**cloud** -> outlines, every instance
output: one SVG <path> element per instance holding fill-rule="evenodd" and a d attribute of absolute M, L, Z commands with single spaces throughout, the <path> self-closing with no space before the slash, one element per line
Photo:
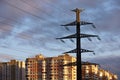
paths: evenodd
<path fill-rule="evenodd" d="M 84 12 L 86 16 L 85 17 L 83 13 L 83 19 L 87 17 L 88 21 L 90 20 L 94 20 L 90 22 L 95 22 L 95 23 L 97 27 L 99 31 L 100 29 L 100 34 L 97 32 L 102 38 L 106 38 L 105 40 L 113 35 L 117 34 L 119 30 L 119 23 L 118 25 L 119 17 L 119 8 L 116 8 L 120 5 L 117 5 L 119 2 L 118 0 L 117 1 L 113 1 L 111 0 L 107 1 L 103 0 L 102 1 L 98 0 L 88 1 L 89 0 L 79 1 L 75 0 L 67 1 L 69 0 L 63 1 L 65 0 L 59 1 L 35 1 L 31 1 L 27 3 L 26 4 L 25 0 L 20 1 L 12 0 L 11 1 L 5 0 L 5 2 L 3 1 L 1 11 L 4 7 L 4 12 L 0 15 L 15 20 L 12 27 L 13 27 L 13 30 L 11 30 L 12 35 L 9 35 L 15 38 L 20 38 L 22 39 L 18 39 L 21 45 L 22 41 L 24 46 L 25 42 L 30 45 L 38 45 L 37 42 L 40 45 L 48 47 L 44 44 L 48 44 L 52 41 L 48 41 L 50 40 L 54 40 L 53 41 L 56 42 L 53 38 L 60 37 L 66 35 L 71 32 L 66 32 L 65 29 L 58 25 L 63 24 L 68 22 L 72 20 L 70 19 L 73 19 L 74 13 L 73 15 L 71 11 L 68 10 L 78 7 L 82 7 L 87 9 Z M 6 1 L 15 6 L 19 8 L 21 9 L 18 9 L 5 3 Z M 103 45 L 101 44 L 106 44 L 107 46 L 107 43 L 102 41 L 99 47 L 97 48 L 102 48 Z M 43 17 L 40 19 L 35 17 L 31 15 L 31 13 L 34 15 L 41 17 Z M 12 24 L 10 20 L 9 22 L 4 21 L 6 22 L 4 23 L 8 23 Z M 109 41 L 110 44 L 112 41 Z M 27 11 L 27 13 L 25 12 L 23 11 Z M 56 43 L 52 43 L 55 45 Z M 41 19 L 44 18 L 45 20 Z M 15 21 L 16 21 L 19 22 L 17 23 Z M 1 34 L 4 35 L 5 33 Z M 106 35 L 109 34 L 110 36 Z M 112 7 L 110 6 L 111 4 L 112 6 Z M 74 32 L 73 29 L 72 32 Z M 39 3 L 40 5 L 37 4 Z M 28 20 L 27 22 L 25 21 Z M 95 45 L 97 44 L 96 42 Z M 118 1 L 118 3 L 116 2 Z M 30 14 L 28 14 L 29 12 Z M 89 30 L 88 32 L 90 32 Z M 7 37 L 6 39 L 8 39 Z M 73 4 L 75 5 L 72 5 Z M 63 7 L 65 8 L 62 8 Z M 117 15 L 114 15 L 115 14 Z M 93 19 L 90 19 L 91 18 Z M 15 32 L 17 33 L 14 33 Z"/>
<path fill-rule="evenodd" d="M 12 59 L 16 59 L 15 58 L 13 55 L 5 54 L 0 53 L 0 59 L 1 63 L 3 61 L 8 61 Z"/>

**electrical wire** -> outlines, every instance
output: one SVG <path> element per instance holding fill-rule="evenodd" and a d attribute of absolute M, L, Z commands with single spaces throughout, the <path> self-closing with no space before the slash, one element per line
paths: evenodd
<path fill-rule="evenodd" d="M 29 5 L 28 6 L 38 10 L 39 11 L 45 14 L 50 18 L 50 16 L 52 20 L 53 17 L 56 17 L 48 13 L 44 10 L 37 7 L 31 4 L 30 3 L 23 0 L 19 0 L 25 4 Z M 58 24 L 54 21 L 47 21 L 47 19 L 43 21 L 46 21 L 53 24 Z"/>
<path fill-rule="evenodd" d="M 18 7 L 9 3 L 10 2 L 4 1 L 6 3 L 10 6 L 15 8 L 25 13 L 29 14 L 33 16 L 41 19 L 42 18 L 29 12 Z M 27 4 L 30 6 L 31 6 L 30 4 L 25 1 L 23 2 Z M 34 6 L 32 6 L 33 8 L 40 9 Z M 24 1 L 22 0 L 21 0 L 22 2 Z M 48 15 L 48 14 L 47 13 L 47 15 Z M 50 16 L 50 15 L 49 14 L 49 16 Z"/>
<path fill-rule="evenodd" d="M 14 8 L 16 8 L 16 9 L 28 14 L 33 16 L 41 20 L 46 20 L 44 18 L 34 14 L 27 11 L 16 6 L 12 4 L 11 4 L 8 2 L 4 0 L 3 2 L 10 6 Z"/>
<path fill-rule="evenodd" d="M 55 17 L 51 15 L 44 10 L 39 8 L 35 6 L 30 4 L 30 3 L 25 0 L 19 0 L 22 2 L 33 8 L 37 9 L 38 11 L 42 11 L 43 13 L 48 15 L 52 17 Z"/>
<path fill-rule="evenodd" d="M 6 1 L 3 1 L 6 3 L 10 6 L 15 8 L 23 12 L 31 15 L 35 17 L 38 17 L 40 19 L 42 17 L 40 17 L 28 12 L 29 11 L 26 11 L 20 8 L 15 6 L 16 5 L 13 5 Z M 48 21 L 52 23 L 52 24 L 56 24 L 56 22 L 52 21 Z M 45 22 L 47 20 L 41 20 Z"/>
<path fill-rule="evenodd" d="M 12 21 L 13 22 L 17 24 L 26 25 L 27 25 L 27 24 L 19 22 L 13 19 L 5 17 L 1 17 L 0 15 L 0 17 L 5 19 L 6 20 Z M 5 24 L 11 26 L 12 27 L 16 25 L 10 24 L 6 22 L 1 21 L 0 23 L 3 24 Z M 30 31 L 29 31 L 32 35 L 32 33 L 35 34 L 34 32 Z"/>

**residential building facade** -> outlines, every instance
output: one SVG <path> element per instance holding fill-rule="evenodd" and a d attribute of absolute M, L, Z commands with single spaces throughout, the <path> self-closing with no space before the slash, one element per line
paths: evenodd
<path fill-rule="evenodd" d="M 76 58 L 67 54 L 60 55 L 56 57 L 44 57 L 44 56 L 40 54 L 41 55 L 36 55 L 36 56 L 32 58 L 28 58 L 27 57 L 26 62 L 14 60 L 12 60 L 9 62 L 0 62 L 0 80 L 76 80 Z M 82 80 L 118 80 L 117 75 L 114 74 L 101 68 L 99 64 L 87 62 L 82 62 Z"/>
<path fill-rule="evenodd" d="M 81 80 L 118 80 L 117 75 L 114 74 L 101 68 L 99 64 L 86 62 L 83 62 L 82 67 L 82 77 L 83 79 Z"/>
<path fill-rule="evenodd" d="M 26 61 L 26 76 L 27 80 L 76 80 L 76 58 L 67 54 L 65 54 L 55 57 L 44 57 L 44 56 L 40 54 L 41 55 L 37 55 L 33 58 L 27 58 Z M 100 68 L 99 64 L 92 63 L 88 62 L 82 62 L 82 80 L 118 80 L 117 77 L 117 75 L 115 75 L 109 72 L 104 70 L 101 68 Z"/>
<path fill-rule="evenodd" d="M 76 67 L 72 66 L 65 66 L 63 65 L 71 62 L 75 62 L 76 60 L 75 58 L 67 54 L 63 55 L 62 55 L 55 57 L 48 57 L 46 58 L 41 55 L 37 55 L 35 58 L 27 58 L 26 61 L 26 70 L 27 72 L 26 71 L 27 76 L 27 80 L 76 80 Z"/>
<path fill-rule="evenodd" d="M 12 60 L 9 62 L 1 62 L 0 65 L 0 80 L 26 80 L 25 73 L 25 62 L 22 61 Z"/>

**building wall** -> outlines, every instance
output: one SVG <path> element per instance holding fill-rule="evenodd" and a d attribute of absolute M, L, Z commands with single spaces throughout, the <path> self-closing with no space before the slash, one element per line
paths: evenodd
<path fill-rule="evenodd" d="M 27 80 L 76 80 L 76 66 L 70 63 L 74 63 L 76 62 L 76 58 L 71 56 L 67 54 L 62 55 L 55 57 L 44 57 L 44 56 L 40 54 L 41 55 L 38 55 L 33 58 L 27 58 L 26 61 L 26 68 Z M 111 73 L 100 68 L 98 64 L 91 63 L 87 62 L 84 62 L 84 64 L 82 64 L 82 80 L 117 80 L 117 76 Z"/>
<path fill-rule="evenodd" d="M 74 71 L 76 71 L 74 67 L 76 66 L 63 66 L 66 64 L 71 62 L 75 62 L 76 60 L 74 57 L 70 56 L 67 54 L 64 55 L 62 55 L 55 57 L 48 57 L 46 58 L 41 55 L 38 55 L 34 58 L 27 58 L 26 60 L 26 64 L 27 74 L 26 72 L 27 76 L 27 80 L 32 80 L 30 79 L 37 80 L 76 80 L 76 74 L 75 76 L 76 72 Z M 37 74 L 32 74 L 35 73 Z"/>
<path fill-rule="evenodd" d="M 12 60 L 9 62 L 1 62 L 0 65 L 0 80 L 76 80 L 76 58 L 71 56 L 67 54 L 66 54 L 55 57 L 45 57 L 42 55 L 38 55 L 33 58 L 28 58 L 26 59 L 26 63 L 22 61 Z M 82 62 L 82 80 L 118 80 L 117 77 L 118 76 L 114 74 L 101 68 L 98 64 L 86 62 Z"/>
<path fill-rule="evenodd" d="M 10 62 L 1 62 L 0 65 L 0 80 L 26 80 L 25 73 L 25 62 L 23 62 L 15 60 L 11 60 Z"/>
<path fill-rule="evenodd" d="M 83 78 L 82 76 L 83 79 L 81 80 L 118 80 L 117 77 L 118 76 L 114 74 L 99 67 L 99 65 L 94 64 L 86 62 L 86 65 L 82 65 L 82 70 Z"/>

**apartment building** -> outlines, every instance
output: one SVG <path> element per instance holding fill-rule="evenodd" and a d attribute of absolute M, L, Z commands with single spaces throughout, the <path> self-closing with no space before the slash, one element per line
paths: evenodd
<path fill-rule="evenodd" d="M 44 57 L 44 56 L 40 54 L 40 55 L 35 56 L 35 58 L 27 58 L 26 61 L 26 69 L 27 73 L 26 71 L 27 76 L 27 80 L 76 80 L 76 67 L 72 66 L 63 66 L 68 63 L 75 62 L 76 60 L 75 58 L 67 54 L 62 55 L 55 57 Z"/>
<path fill-rule="evenodd" d="M 99 64 L 86 62 L 83 62 L 82 67 L 82 74 L 83 78 L 82 76 L 83 79 L 81 80 L 118 80 L 117 75 L 114 74 L 101 68 Z"/>
<path fill-rule="evenodd" d="M 44 57 L 44 56 L 40 54 L 41 55 L 37 55 L 33 58 L 27 58 L 26 61 L 26 74 L 27 80 L 76 80 L 76 58 L 67 54 L 60 55 L 56 57 Z M 82 80 L 118 80 L 116 75 L 105 70 L 100 67 L 99 64 L 87 62 L 82 62 Z"/>
<path fill-rule="evenodd" d="M 22 61 L 12 60 L 9 62 L 1 62 L 0 65 L 0 80 L 26 80 L 25 73 L 25 62 Z"/>

